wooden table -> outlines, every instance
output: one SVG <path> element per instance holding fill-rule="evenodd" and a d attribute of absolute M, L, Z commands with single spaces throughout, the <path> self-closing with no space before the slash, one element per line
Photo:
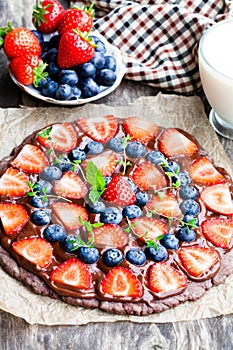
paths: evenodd
<path fill-rule="evenodd" d="M 61 349 L 80 350 L 98 349 L 107 350 L 182 350 L 229 350 L 233 349 L 233 315 L 189 322 L 168 323 L 164 324 L 143 324 L 126 322 L 106 323 L 93 323 L 83 326 L 55 326 L 51 327 L 38 325 L 29 325 L 23 319 L 17 318 L 0 310 L 0 350 L 13 350 L 17 349 L 28 350 L 57 350 Z M 28 106 L 33 107 L 46 105 L 22 92 L 10 79 L 7 69 L 7 61 L 2 51 L 0 57 L 0 107 L 6 108 L 11 107 Z M 109 96 L 97 102 L 115 106 L 128 104 L 141 96 L 154 96 L 159 92 L 150 87 L 136 83 L 124 80 L 119 88 Z M 36 1 L 29 0 L 14 0 L 8 1 L 0 0 L 0 11 L 2 19 L 6 19 L 5 23 L 1 19 L 1 26 L 5 25 L 7 20 L 11 20 L 15 26 L 31 26 L 31 10 Z M 233 142 L 220 137 L 220 139 L 229 157 L 233 160 Z M 66 1 L 61 1 L 65 7 L 69 6 Z"/>

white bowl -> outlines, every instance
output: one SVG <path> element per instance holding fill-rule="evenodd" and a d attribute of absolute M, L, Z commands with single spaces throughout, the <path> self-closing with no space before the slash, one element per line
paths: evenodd
<path fill-rule="evenodd" d="M 32 85 L 26 86 L 17 81 L 10 71 L 9 72 L 11 78 L 14 82 L 17 85 L 24 91 L 30 95 L 39 99 L 46 102 L 58 105 L 69 106 L 79 105 L 94 101 L 99 99 L 109 94 L 115 90 L 120 84 L 125 73 L 125 67 L 120 50 L 116 47 L 110 44 L 99 32 L 93 31 L 92 34 L 99 38 L 105 45 L 107 50 L 105 55 L 110 55 L 115 57 L 117 63 L 116 72 L 117 78 L 115 82 L 112 86 L 108 87 L 100 86 L 100 90 L 99 94 L 89 98 L 81 98 L 74 100 L 59 100 L 49 97 L 44 96 Z"/>

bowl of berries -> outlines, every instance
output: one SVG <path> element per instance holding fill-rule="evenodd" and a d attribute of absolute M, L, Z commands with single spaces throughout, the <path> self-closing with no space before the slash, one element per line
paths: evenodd
<path fill-rule="evenodd" d="M 32 18 L 35 29 L 21 28 L 14 28 L 9 24 L 2 32 L 2 46 L 9 61 L 9 73 L 13 81 L 23 90 L 30 95 L 47 102 L 59 105 L 81 105 L 99 99 L 113 92 L 120 84 L 125 73 L 125 67 L 120 50 L 109 42 L 97 31 L 93 31 L 92 8 L 70 8 L 65 11 L 57 0 L 43 0 L 38 6 L 34 7 Z"/>

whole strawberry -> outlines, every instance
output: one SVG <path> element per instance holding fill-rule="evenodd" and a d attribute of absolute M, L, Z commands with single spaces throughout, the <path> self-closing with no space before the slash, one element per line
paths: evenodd
<path fill-rule="evenodd" d="M 32 21 L 34 25 L 40 33 L 47 34 L 54 33 L 57 29 L 58 23 L 62 17 L 64 15 L 65 11 L 62 5 L 56 0 L 44 0 L 39 3 L 39 5 L 34 6 L 34 9 L 32 17 Z"/>
<path fill-rule="evenodd" d="M 93 11 L 94 13 L 93 7 L 94 3 L 92 3 L 88 9 L 85 5 L 83 8 L 73 7 L 67 10 L 64 15 L 60 21 L 58 25 L 58 31 L 60 35 L 64 34 L 64 33 L 73 29 L 78 29 L 82 32 L 88 32 L 92 29 L 93 25 Z"/>
<path fill-rule="evenodd" d="M 67 32 L 62 35 L 59 43 L 57 60 L 60 68 L 65 69 L 70 68 L 77 65 L 85 63 L 92 59 L 94 55 L 95 51 L 95 45 L 93 41 L 88 37 L 88 34 L 81 33 L 80 31 L 74 29 Z"/>

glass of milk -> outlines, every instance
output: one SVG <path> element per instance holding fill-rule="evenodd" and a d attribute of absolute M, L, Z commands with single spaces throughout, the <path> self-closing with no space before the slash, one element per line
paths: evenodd
<path fill-rule="evenodd" d="M 211 123 L 217 133 L 229 139 L 233 139 L 233 19 L 231 20 L 225 20 L 213 25 L 205 31 L 201 38 L 199 48 L 199 70 L 203 88 L 208 101 L 212 108 L 209 117 Z"/>

